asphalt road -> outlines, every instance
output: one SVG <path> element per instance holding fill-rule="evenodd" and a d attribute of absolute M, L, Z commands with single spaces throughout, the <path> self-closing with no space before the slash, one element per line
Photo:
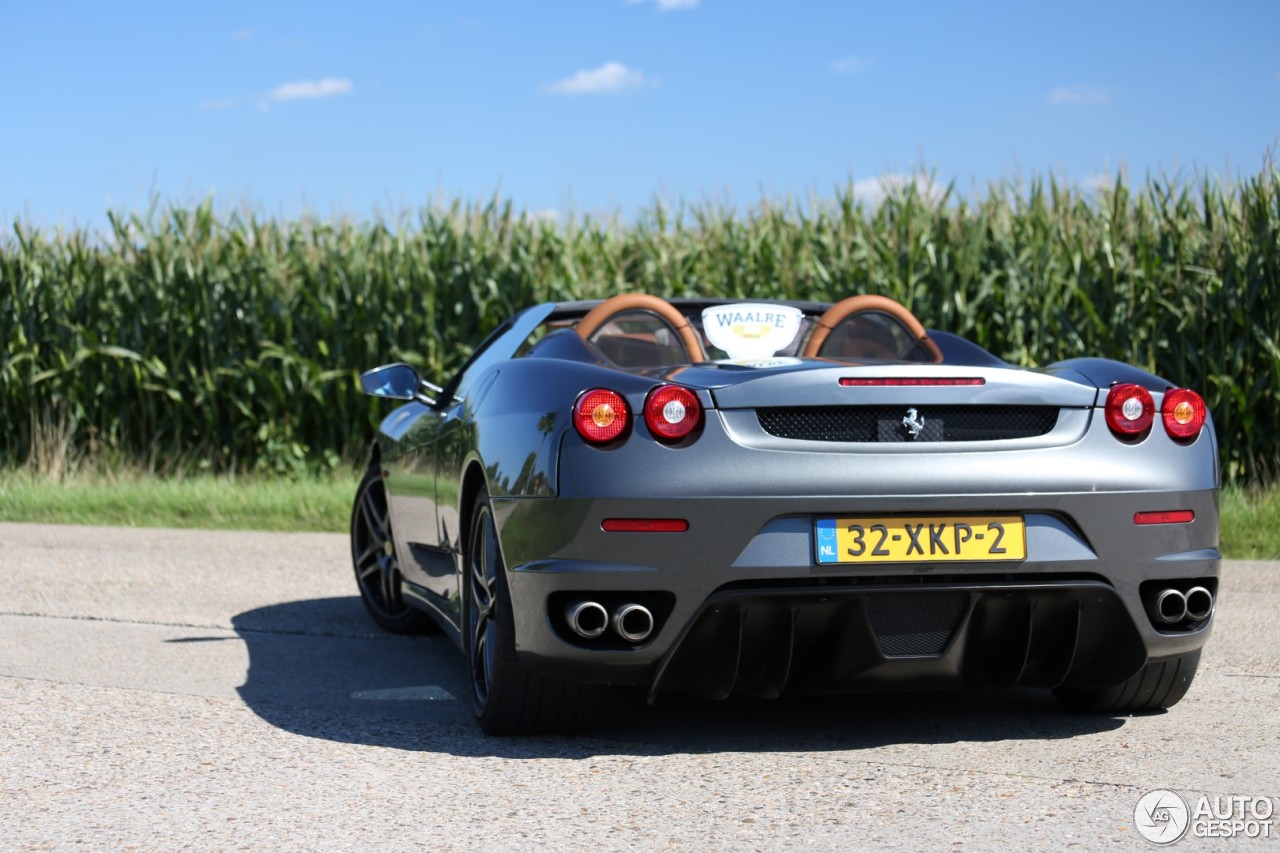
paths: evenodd
<path fill-rule="evenodd" d="M 575 738 L 492 739 L 480 734 L 468 716 L 463 660 L 440 636 L 404 640 L 377 631 L 354 596 L 344 536 L 143 530 L 0 524 L 0 849 L 541 849 L 553 844 L 585 849 L 947 848 L 955 850 L 1121 846 L 1148 850 L 1132 824 L 1137 798 L 1156 787 L 1198 795 L 1280 796 L 1280 563 L 1226 563 L 1216 629 L 1189 697 L 1169 713 L 1132 718 L 1067 716 L 1040 692 L 974 692 L 802 701 L 712 703 L 664 697 L 653 709 L 622 695 L 593 733 Z M 1188 837 L 1178 847 L 1226 846 Z"/>

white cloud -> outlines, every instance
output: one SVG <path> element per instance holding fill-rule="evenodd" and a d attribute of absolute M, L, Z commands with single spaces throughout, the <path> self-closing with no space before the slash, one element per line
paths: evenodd
<path fill-rule="evenodd" d="M 222 97 L 201 101 L 198 108 L 202 111 L 220 111 L 228 109 L 232 107 L 237 103 L 237 99 L 232 97 Z"/>
<path fill-rule="evenodd" d="M 830 66 L 832 73 L 845 75 L 862 73 L 871 69 L 873 59 L 869 57 L 859 57 L 852 56 L 841 58 L 831 61 Z"/>
<path fill-rule="evenodd" d="M 678 10 L 695 9 L 699 4 L 700 0 L 652 0 L 657 9 L 662 12 Z M 626 5 L 642 5 L 650 0 L 626 0 Z"/>
<path fill-rule="evenodd" d="M 1102 172 L 1086 176 L 1081 181 L 1081 186 L 1087 190 L 1095 192 L 1112 189 L 1115 185 L 1115 177 L 1111 174 Z"/>
<path fill-rule="evenodd" d="M 553 208 L 546 208 L 544 209 L 530 210 L 524 211 L 523 216 L 525 220 L 534 223 L 539 223 L 543 222 L 553 224 L 560 222 L 560 215 L 559 211 Z"/>
<path fill-rule="evenodd" d="M 1048 96 L 1048 102 L 1054 106 L 1071 105 L 1102 105 L 1110 102 L 1110 95 L 1105 89 L 1081 84 L 1077 84 L 1070 86 L 1061 86 L 1054 89 Z"/>
<path fill-rule="evenodd" d="M 245 27 L 235 31 L 231 35 L 231 39 L 235 41 L 247 41 L 253 39 L 253 31 L 249 28 Z"/>
<path fill-rule="evenodd" d="M 610 61 L 595 69 L 581 70 L 572 76 L 544 86 L 544 91 L 550 94 L 572 95 L 587 94 L 605 94 L 657 84 L 656 79 L 648 78 L 638 70 L 630 69 L 616 61 Z"/>
<path fill-rule="evenodd" d="M 905 191 L 913 186 L 918 194 L 931 201 L 939 201 L 945 193 L 946 188 L 936 183 L 928 176 L 923 174 L 909 175 L 898 173 L 891 173 L 873 178 L 868 178 L 856 181 L 853 186 L 853 193 L 856 199 L 871 205 L 877 205 L 888 195 Z"/>
<path fill-rule="evenodd" d="M 347 94 L 354 90 L 353 82 L 344 78 L 324 78 L 317 81 L 309 80 L 285 83 L 274 89 L 265 96 L 268 101 L 286 101 L 300 99 L 315 99 Z"/>

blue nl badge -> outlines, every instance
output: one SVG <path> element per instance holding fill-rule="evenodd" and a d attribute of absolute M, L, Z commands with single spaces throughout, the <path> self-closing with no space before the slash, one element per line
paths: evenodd
<path fill-rule="evenodd" d="M 816 550 L 818 563 L 838 563 L 836 523 L 835 519 L 819 519 L 816 524 Z"/>

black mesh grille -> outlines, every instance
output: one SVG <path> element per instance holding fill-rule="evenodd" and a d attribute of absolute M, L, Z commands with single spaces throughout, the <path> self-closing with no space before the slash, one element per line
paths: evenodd
<path fill-rule="evenodd" d="M 1032 437 L 1047 434 L 1057 424 L 1058 408 L 1042 406 L 889 406 L 867 407 L 840 406 L 828 407 L 762 408 L 757 410 L 757 416 L 763 429 L 771 435 L 787 439 L 836 442 L 987 441 Z"/>
<path fill-rule="evenodd" d="M 876 640 L 885 657 L 937 656 L 943 652 L 964 615 L 968 602 L 968 594 L 961 592 L 945 593 L 889 593 L 872 595 L 868 603 L 868 614 Z"/>

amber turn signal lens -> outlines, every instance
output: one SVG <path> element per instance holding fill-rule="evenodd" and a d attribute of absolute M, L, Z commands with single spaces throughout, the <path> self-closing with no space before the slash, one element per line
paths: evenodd
<path fill-rule="evenodd" d="M 1204 426 L 1207 416 L 1207 408 L 1202 398 L 1195 392 L 1188 389 L 1170 389 L 1165 395 L 1162 402 L 1161 413 L 1165 428 L 1169 435 L 1176 440 L 1189 441 L 1197 437 Z"/>
<path fill-rule="evenodd" d="M 606 389 L 593 389 L 583 393 L 574 406 L 573 421 L 579 435 L 590 443 L 599 445 L 611 443 L 623 437 L 629 423 L 630 413 L 625 400 L 619 393 Z"/>

